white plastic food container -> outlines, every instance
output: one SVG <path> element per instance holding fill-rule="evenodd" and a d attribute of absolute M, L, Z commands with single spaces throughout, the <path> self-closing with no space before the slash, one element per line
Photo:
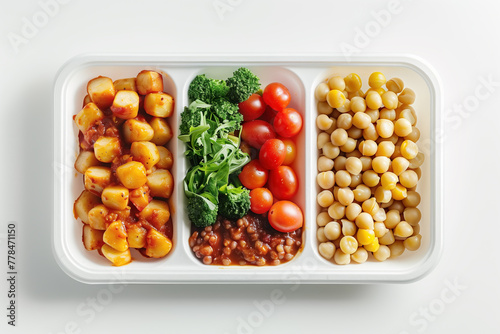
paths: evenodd
<path fill-rule="evenodd" d="M 57 75 L 54 90 L 54 165 L 55 175 L 54 198 L 53 247 L 56 260 L 64 271 L 76 280 L 87 283 L 303 283 L 376 283 L 411 282 L 421 278 L 431 271 L 438 262 L 442 248 L 442 157 L 438 130 L 442 130 L 441 93 L 437 76 L 424 61 L 409 56 L 360 56 L 347 61 L 340 55 L 254 55 L 250 56 L 232 55 L 121 55 L 87 55 L 74 58 L 64 65 Z M 298 155 L 294 166 L 299 178 L 299 192 L 295 199 L 304 212 L 303 249 L 290 262 L 277 266 L 215 266 L 202 264 L 194 255 L 189 247 L 190 223 L 184 211 L 184 197 L 182 183 L 187 167 L 183 154 L 185 144 L 177 140 L 178 117 L 187 103 L 187 91 L 190 81 L 198 74 L 205 73 L 209 76 L 222 79 L 229 77 L 233 71 L 242 66 L 250 68 L 261 79 L 262 87 L 271 82 L 281 82 L 291 91 L 293 107 L 304 117 L 304 127 L 297 141 Z M 419 208 L 422 213 L 421 229 L 422 247 L 414 252 L 407 251 L 400 257 L 382 262 L 375 261 L 372 257 L 364 264 L 337 265 L 321 257 L 318 252 L 316 217 L 319 209 L 316 203 L 317 187 L 316 183 L 318 151 L 316 147 L 317 130 L 315 120 L 317 114 L 314 90 L 317 84 L 334 75 L 344 76 L 353 72 L 360 74 L 366 91 L 368 75 L 379 70 L 388 78 L 399 77 L 416 92 L 417 98 L 414 107 L 418 115 L 418 126 L 421 132 L 419 147 L 426 157 L 418 187 L 422 200 Z M 78 132 L 72 118 L 81 108 L 88 80 L 101 75 L 115 79 L 133 77 L 144 68 L 162 72 L 164 79 L 164 90 L 176 98 L 175 112 L 170 121 L 175 137 L 167 144 L 175 158 L 172 172 L 176 188 L 170 201 L 174 229 L 173 250 L 163 259 L 148 259 L 133 251 L 133 262 L 125 266 L 114 267 L 96 251 L 88 252 L 82 245 L 82 223 L 73 216 L 73 203 L 83 189 L 82 176 L 73 168 L 78 152 Z"/>

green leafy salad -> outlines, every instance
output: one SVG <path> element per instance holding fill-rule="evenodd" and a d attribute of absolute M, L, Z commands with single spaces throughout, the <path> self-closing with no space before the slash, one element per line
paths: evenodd
<path fill-rule="evenodd" d="M 238 105 L 260 89 L 259 78 L 246 68 L 241 68 L 234 72 L 232 77 L 225 80 L 220 80 L 209 78 L 202 74 L 195 77 L 188 88 L 188 96 L 190 103 L 181 114 L 180 132 L 179 139 L 186 143 L 187 148 L 185 154 L 189 162 L 190 167 L 184 179 L 184 189 L 187 200 L 187 212 L 190 219 L 195 226 L 202 227 L 211 225 L 215 223 L 218 215 L 231 219 L 238 219 L 246 215 L 250 207 L 250 201 L 249 190 L 243 187 L 238 179 L 238 175 L 242 167 L 250 161 L 250 156 L 240 150 L 240 136 L 234 133 L 242 127 L 243 115 L 239 112 Z"/>

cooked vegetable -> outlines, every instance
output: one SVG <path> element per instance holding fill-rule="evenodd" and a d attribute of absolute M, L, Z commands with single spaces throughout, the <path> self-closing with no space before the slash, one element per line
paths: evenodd
<path fill-rule="evenodd" d="M 192 197 L 188 198 L 187 210 L 188 216 L 191 221 L 195 226 L 200 227 L 205 227 L 214 224 L 216 220 L 218 211 L 218 205 L 213 202 L 207 198 L 193 193 Z"/>
<path fill-rule="evenodd" d="M 227 85 L 229 88 L 228 97 L 231 102 L 236 103 L 240 103 L 248 99 L 252 94 L 257 92 L 260 88 L 260 82 L 258 77 L 246 68 L 241 67 L 233 73 L 233 76 L 226 81 Z"/>
<path fill-rule="evenodd" d="M 236 187 L 230 183 L 227 187 L 222 187 L 219 196 L 219 213 L 223 216 L 227 218 L 233 219 L 237 219 L 241 218 L 247 214 L 250 207 L 250 201 L 249 190 L 242 187 L 243 186 Z"/>
<path fill-rule="evenodd" d="M 204 73 L 195 77 L 191 83 L 188 90 L 188 97 L 191 101 L 200 100 L 210 104 L 217 100 L 226 96 L 229 90 L 229 88 L 224 80 L 218 80 L 206 77 Z"/>

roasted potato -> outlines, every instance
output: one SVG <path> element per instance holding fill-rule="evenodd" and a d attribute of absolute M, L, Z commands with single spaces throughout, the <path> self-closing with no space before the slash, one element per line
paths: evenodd
<path fill-rule="evenodd" d="M 130 143 L 137 141 L 151 141 L 155 133 L 153 129 L 149 123 L 135 119 L 129 119 L 124 123 L 122 128 L 124 137 L 127 142 Z"/>
<path fill-rule="evenodd" d="M 84 133 L 94 125 L 98 121 L 103 119 L 104 115 L 100 109 L 99 109 L 95 103 L 87 103 L 83 108 L 75 117 L 74 119 L 78 129 Z"/>
<path fill-rule="evenodd" d="M 134 161 L 130 161 L 120 166 L 116 170 L 116 174 L 119 180 L 126 188 L 131 189 L 135 189 L 140 187 L 144 185 L 148 180 L 146 174 L 146 170 L 144 166 L 141 162 Z"/>
<path fill-rule="evenodd" d="M 98 160 L 105 163 L 109 163 L 113 161 L 117 157 L 121 154 L 121 147 L 119 139 L 116 137 L 99 137 L 95 142 L 93 146 L 94 148 L 94 153 L 97 159 Z"/>
<path fill-rule="evenodd" d="M 91 167 L 87 169 L 84 175 L 84 185 L 87 190 L 97 195 L 100 195 L 105 187 L 109 185 L 111 181 L 111 169 L 107 167 L 95 166 L 96 167 Z"/>
<path fill-rule="evenodd" d="M 163 79 L 161 74 L 157 72 L 147 70 L 143 70 L 137 75 L 136 80 L 136 84 L 137 90 L 140 95 L 146 95 L 150 93 L 159 92 L 163 91 Z"/>
<path fill-rule="evenodd" d="M 93 102 L 97 105 L 99 109 L 104 110 L 108 109 L 113 103 L 115 95 L 115 91 L 113 83 L 111 79 L 107 77 L 100 76 L 93 79 L 88 82 L 87 89 L 88 94 Z"/>
<path fill-rule="evenodd" d="M 101 196 L 102 203 L 111 209 L 118 210 L 124 210 L 127 208 L 129 199 L 129 190 L 122 186 L 109 186 L 103 189 Z"/>
<path fill-rule="evenodd" d="M 172 96 L 165 93 L 161 92 L 159 93 L 150 93 L 145 96 L 144 103 L 144 109 L 149 115 L 157 117 L 169 117 L 172 115 L 174 107 L 174 101 Z"/>

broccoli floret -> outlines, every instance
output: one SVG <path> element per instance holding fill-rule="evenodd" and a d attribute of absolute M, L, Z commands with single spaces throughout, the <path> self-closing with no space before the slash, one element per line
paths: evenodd
<path fill-rule="evenodd" d="M 258 77 L 246 68 L 240 68 L 234 72 L 231 78 L 227 79 L 226 83 L 229 88 L 228 97 L 232 103 L 239 103 L 244 101 L 248 99 L 250 95 L 256 92 L 260 89 L 260 82 Z"/>
<path fill-rule="evenodd" d="M 202 109 L 207 109 L 211 107 L 211 105 L 205 103 L 199 100 L 196 100 L 190 104 L 189 107 L 185 107 L 183 112 L 181 114 L 181 123 L 179 127 L 180 133 L 182 135 L 188 134 L 190 132 L 190 128 L 199 126 L 201 122 Z"/>
<path fill-rule="evenodd" d="M 216 222 L 217 216 L 218 208 L 217 204 L 212 203 L 210 200 L 200 195 L 194 194 L 192 197 L 188 198 L 187 210 L 188 216 L 191 221 L 195 226 L 200 227 L 204 227 L 212 225 Z"/>
<path fill-rule="evenodd" d="M 188 96 L 191 101 L 198 100 L 211 104 L 214 101 L 222 97 L 226 96 L 229 89 L 226 84 L 225 80 L 220 80 L 209 78 L 202 74 L 195 77 L 191 83 L 188 90 Z"/>
<path fill-rule="evenodd" d="M 212 104 L 211 112 L 219 118 L 220 122 L 228 122 L 235 121 L 233 126 L 227 128 L 227 132 L 232 132 L 241 128 L 241 123 L 243 120 L 243 115 L 239 111 L 238 105 L 230 102 L 224 99 L 220 99 L 216 101 Z"/>
<path fill-rule="evenodd" d="M 219 214 L 227 218 L 232 219 L 237 219 L 241 218 L 247 214 L 250 208 L 250 201 L 249 190 L 240 186 L 237 188 L 230 184 L 225 190 L 219 193 Z"/>

